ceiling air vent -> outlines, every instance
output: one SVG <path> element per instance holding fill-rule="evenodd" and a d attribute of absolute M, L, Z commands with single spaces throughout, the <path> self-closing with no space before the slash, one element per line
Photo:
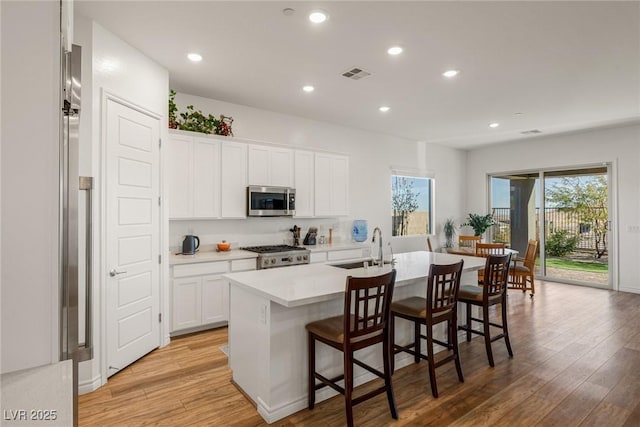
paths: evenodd
<path fill-rule="evenodd" d="M 533 130 L 522 131 L 521 134 L 525 135 L 538 134 L 543 133 L 539 130 L 537 129 L 531 129 Z"/>
<path fill-rule="evenodd" d="M 346 77 L 353 80 L 358 80 L 371 75 L 371 73 L 361 69 L 361 68 L 354 67 L 342 73 L 342 76 Z"/>

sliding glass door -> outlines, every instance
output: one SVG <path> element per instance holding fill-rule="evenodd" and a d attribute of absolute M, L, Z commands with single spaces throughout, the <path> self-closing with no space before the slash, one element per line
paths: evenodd
<path fill-rule="evenodd" d="M 609 232 L 610 228 L 609 211 L 609 167 L 605 165 L 577 169 L 549 170 L 497 175 L 490 177 L 490 188 L 492 212 L 498 224 L 493 229 L 493 240 L 504 242 L 523 255 L 529 238 L 540 241 L 539 257 L 536 262 L 536 277 L 556 281 L 602 287 L 610 287 L 609 260 Z"/>

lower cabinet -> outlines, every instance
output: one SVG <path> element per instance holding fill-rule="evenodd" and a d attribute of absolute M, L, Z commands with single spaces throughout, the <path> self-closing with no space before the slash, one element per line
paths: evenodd
<path fill-rule="evenodd" d="M 256 263 L 255 259 L 237 260 L 176 265 L 172 267 L 171 308 L 171 332 L 172 336 L 225 325 L 229 318 L 228 308 L 229 304 L 229 283 L 222 278 L 222 274 L 231 271 L 255 270 Z"/>

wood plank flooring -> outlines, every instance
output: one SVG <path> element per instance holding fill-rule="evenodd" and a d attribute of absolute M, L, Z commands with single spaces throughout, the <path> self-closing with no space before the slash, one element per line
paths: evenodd
<path fill-rule="evenodd" d="M 465 383 L 458 383 L 453 363 L 436 370 L 440 398 L 434 399 L 431 395 L 425 361 L 397 370 L 393 377 L 399 420 L 390 419 L 385 395 L 381 395 L 353 408 L 355 424 L 359 426 L 485 426 L 640 426 L 640 295 L 546 282 L 537 282 L 535 298 L 514 290 L 509 293 L 509 322 L 514 359 L 509 359 L 503 340 L 493 342 L 495 369 L 488 366 L 482 338 L 476 338 L 470 343 L 462 341 L 460 347 Z M 154 351 L 109 379 L 108 384 L 79 398 L 79 426 L 127 426 L 150 425 L 183 426 L 259 426 L 266 425 L 249 401 L 232 385 L 226 356 L 219 348 L 227 342 L 227 329 L 223 328 L 173 339 L 169 346 Z M 304 410 L 274 424 L 278 426 L 339 426 L 345 424 L 343 397 L 338 396 L 318 404 L 313 411 Z M 356 390 L 364 391 L 369 385 Z"/>

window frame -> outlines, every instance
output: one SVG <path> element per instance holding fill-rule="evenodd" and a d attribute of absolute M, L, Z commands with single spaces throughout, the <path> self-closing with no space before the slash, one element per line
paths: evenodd
<path fill-rule="evenodd" d="M 392 167 L 390 171 L 389 181 L 390 189 L 390 196 L 389 200 L 391 211 L 391 233 L 393 238 L 414 238 L 417 236 L 429 236 L 434 234 L 435 218 L 435 174 L 431 171 L 420 169 L 396 168 Z M 393 196 L 393 181 L 394 177 L 400 177 L 412 179 L 425 179 L 429 181 L 429 196 L 428 201 L 429 205 L 428 218 L 428 229 L 424 233 L 403 235 L 393 235 L 393 208 L 392 204 Z"/>

